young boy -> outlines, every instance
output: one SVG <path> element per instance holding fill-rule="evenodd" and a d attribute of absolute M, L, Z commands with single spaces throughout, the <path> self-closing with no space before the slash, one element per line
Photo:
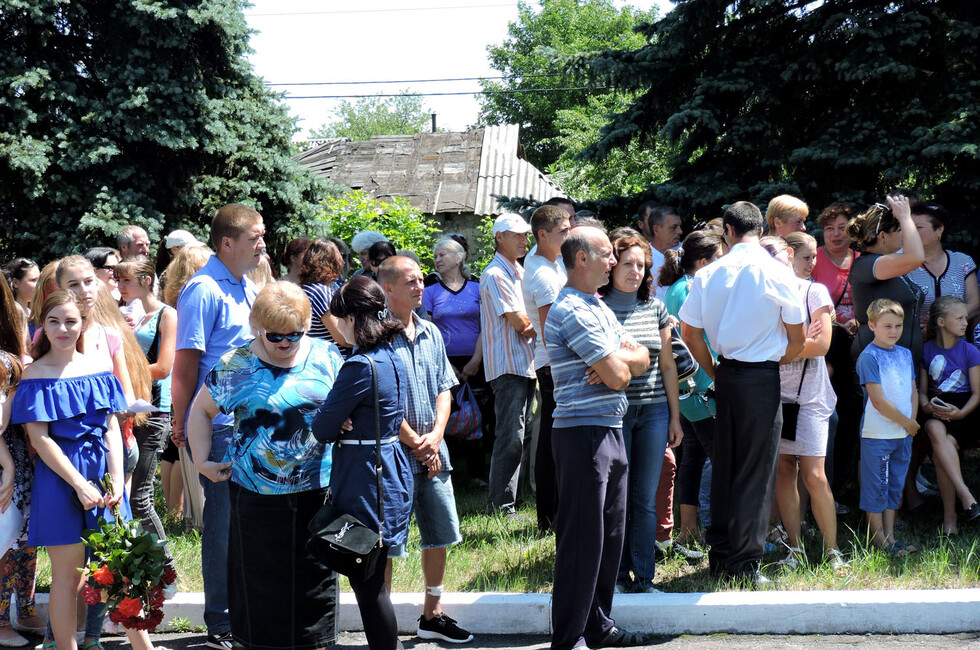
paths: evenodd
<path fill-rule="evenodd" d="M 860 507 L 867 513 L 869 529 L 874 546 L 887 549 L 897 557 L 918 550 L 894 539 L 895 512 L 899 506 L 911 454 L 911 438 L 920 428 L 915 419 L 918 403 L 915 385 L 915 372 L 910 349 L 895 345 L 902 335 L 904 310 L 898 303 L 887 299 L 878 299 L 871 303 L 867 312 L 874 339 L 858 357 L 856 367 L 865 395 L 865 412 L 862 420 L 860 461 L 861 483 Z"/>

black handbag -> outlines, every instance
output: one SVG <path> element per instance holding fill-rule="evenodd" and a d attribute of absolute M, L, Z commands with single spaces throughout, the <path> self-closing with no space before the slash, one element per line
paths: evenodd
<path fill-rule="evenodd" d="M 307 550 L 330 569 L 349 578 L 363 582 L 371 578 L 378 571 L 383 571 L 384 548 L 381 532 L 384 526 L 384 518 L 382 501 L 383 473 L 381 454 L 381 434 L 377 371 L 373 360 L 367 358 L 371 365 L 375 408 L 376 448 L 377 512 L 380 530 L 375 531 L 352 515 L 338 514 L 335 504 L 327 501 L 309 523 L 311 537 L 307 544 Z"/>

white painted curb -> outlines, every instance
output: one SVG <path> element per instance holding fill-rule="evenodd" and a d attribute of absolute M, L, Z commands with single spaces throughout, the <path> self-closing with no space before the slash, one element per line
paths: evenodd
<path fill-rule="evenodd" d="M 727 633 L 762 634 L 842 634 L 846 633 L 941 634 L 980 631 L 980 589 L 951 589 L 944 590 L 808 591 L 777 591 L 616 595 L 612 614 L 619 625 L 626 629 L 665 635 Z M 444 612 L 459 622 L 460 626 L 476 634 L 550 634 L 551 596 L 546 594 L 480 593 L 445 593 L 442 599 Z M 190 627 L 203 626 L 203 593 L 179 593 L 165 604 L 165 618 L 161 630 L 173 629 L 174 618 L 184 619 Z M 425 597 L 420 593 L 395 593 L 392 598 L 401 633 L 415 633 Z M 362 626 L 353 593 L 341 593 L 340 630 L 360 631 Z M 38 615 L 47 617 L 48 594 L 37 594 Z"/>

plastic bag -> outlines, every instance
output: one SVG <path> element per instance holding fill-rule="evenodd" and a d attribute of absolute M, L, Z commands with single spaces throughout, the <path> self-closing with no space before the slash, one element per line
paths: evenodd
<path fill-rule="evenodd" d="M 468 382 L 464 382 L 457 392 L 455 400 L 445 431 L 445 436 L 465 440 L 476 440 L 482 438 L 482 418 L 477 400 Z"/>

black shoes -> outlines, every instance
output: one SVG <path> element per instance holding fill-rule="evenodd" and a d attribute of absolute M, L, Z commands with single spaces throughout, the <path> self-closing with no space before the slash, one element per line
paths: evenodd
<path fill-rule="evenodd" d="M 651 638 L 645 634 L 626 631 L 614 626 L 604 638 L 597 643 L 588 645 L 592 648 L 623 647 L 629 647 L 647 645 Z"/>
<path fill-rule="evenodd" d="M 465 643 L 470 641 L 474 638 L 472 634 L 458 626 L 456 621 L 443 613 L 441 613 L 426 621 L 424 615 L 420 616 L 417 632 L 418 636 L 423 639 L 446 641 L 452 643 Z"/>

